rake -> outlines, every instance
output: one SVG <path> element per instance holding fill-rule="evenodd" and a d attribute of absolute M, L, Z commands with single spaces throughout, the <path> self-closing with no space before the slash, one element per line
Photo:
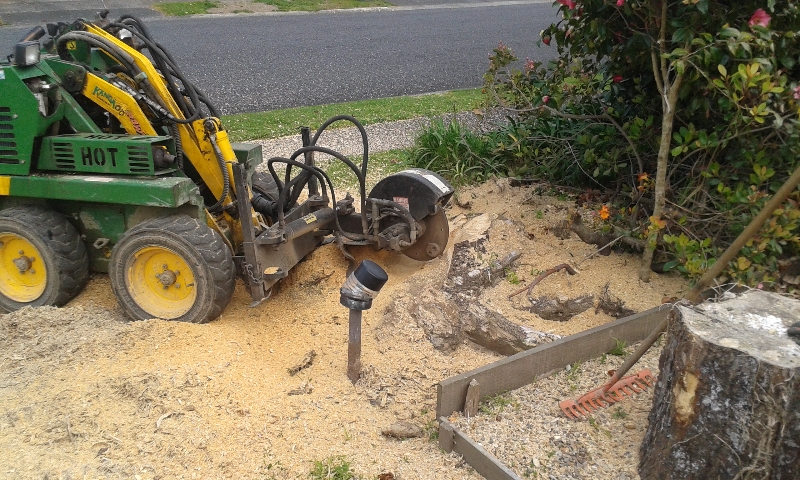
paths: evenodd
<path fill-rule="evenodd" d="M 650 369 L 645 369 L 635 374 L 623 377 L 654 343 L 667 326 L 666 318 L 639 346 L 612 375 L 610 380 L 602 386 L 590 391 L 576 400 L 569 399 L 559 402 L 559 406 L 567 417 L 575 419 L 588 415 L 597 410 L 608 406 L 644 390 L 655 383 L 655 379 Z"/>
<path fill-rule="evenodd" d="M 620 401 L 627 397 L 644 391 L 648 386 L 652 386 L 655 380 L 650 369 L 644 369 L 636 374 L 627 376 L 616 381 L 616 372 L 607 384 L 591 391 L 576 400 L 566 400 L 559 403 L 560 408 L 570 418 L 576 419 Z"/>

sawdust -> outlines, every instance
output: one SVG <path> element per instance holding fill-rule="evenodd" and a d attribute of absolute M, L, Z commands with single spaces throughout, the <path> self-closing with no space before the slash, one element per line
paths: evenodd
<path fill-rule="evenodd" d="M 114 299 L 106 275 L 93 275 L 85 291 L 65 308 L 27 309 L 0 317 L 0 478 L 264 478 L 306 478 L 314 461 L 343 454 L 355 471 L 369 479 L 390 471 L 398 479 L 474 479 L 481 478 L 457 456 L 444 454 L 427 435 L 434 431 L 436 383 L 448 377 L 489 363 L 502 357 L 466 343 L 450 354 L 435 350 L 413 319 L 400 322 L 382 318 L 393 298 L 442 281 L 447 270 L 446 257 L 422 265 L 405 257 L 364 248 L 351 250 L 358 260 L 369 258 L 386 268 L 390 280 L 370 310 L 364 312 L 362 378 L 355 387 L 346 378 L 347 310 L 339 304 L 339 292 L 348 266 L 333 244 L 318 249 L 293 270 L 268 301 L 252 309 L 243 284 L 238 284 L 232 303 L 218 320 L 204 326 L 161 321 L 126 322 Z M 447 214 L 457 225 L 464 218 L 487 212 L 509 220 L 509 228 L 524 228 L 526 244 L 506 245 L 524 253 L 515 272 L 520 283 L 501 282 L 484 301 L 513 319 L 543 331 L 566 335 L 614 320 L 608 314 L 591 309 L 566 322 L 546 321 L 514 306 L 526 302 L 525 294 L 508 301 L 506 296 L 536 277 L 530 271 L 542 271 L 567 261 L 577 263 L 595 249 L 574 238 L 559 240 L 548 230 L 565 217 L 569 204 L 553 198 L 534 196 L 532 188 L 513 188 L 502 180 L 459 192 L 459 201 L 472 203 L 468 210 L 454 205 Z M 663 297 L 679 296 L 685 284 L 675 276 L 656 276 L 649 285 L 637 282 L 638 257 L 616 252 L 608 257 L 590 258 L 579 265 L 579 275 L 553 274 L 535 287 L 534 294 L 562 295 L 601 294 L 605 286 L 628 307 L 640 311 L 658 305 Z M 401 441 L 381 435 L 381 431 L 403 420 L 422 427 L 426 436 Z M 312 349 L 316 354 L 311 365 L 292 375 L 288 372 Z"/>

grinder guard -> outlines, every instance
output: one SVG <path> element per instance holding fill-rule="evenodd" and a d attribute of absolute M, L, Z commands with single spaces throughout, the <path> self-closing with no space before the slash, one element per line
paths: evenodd
<path fill-rule="evenodd" d="M 419 221 L 430 215 L 436 214 L 436 206 L 442 207 L 446 206 L 454 192 L 454 188 L 441 176 L 431 171 L 423 169 L 408 169 L 389 176 L 379 181 L 371 191 L 368 197 L 389 200 L 404 206 L 408 209 L 414 219 Z"/>
<path fill-rule="evenodd" d="M 409 169 L 389 176 L 380 181 L 370 192 L 369 198 L 388 200 L 405 207 L 418 224 L 422 232 L 419 238 L 410 246 L 400 249 L 403 254 L 415 260 L 426 261 L 434 259 L 442 253 L 449 240 L 449 225 L 443 208 L 448 202 L 454 192 L 453 187 L 441 176 L 431 171 L 423 169 Z"/>

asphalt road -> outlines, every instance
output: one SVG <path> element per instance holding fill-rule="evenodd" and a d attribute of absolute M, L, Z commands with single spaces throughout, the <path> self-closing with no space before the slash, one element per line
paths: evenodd
<path fill-rule="evenodd" d="M 446 5 L 395 10 L 333 11 L 313 14 L 246 16 L 199 16 L 188 18 L 151 18 L 146 23 L 151 32 L 174 56 L 186 75 L 226 114 L 413 94 L 480 86 L 488 63 L 487 56 L 501 39 L 523 59 L 545 60 L 556 55 L 553 47 L 536 47 L 540 31 L 556 19 L 554 7 L 549 3 Z M 0 47 L 9 52 L 14 44 L 30 27 L 7 26 L 0 28 Z"/>

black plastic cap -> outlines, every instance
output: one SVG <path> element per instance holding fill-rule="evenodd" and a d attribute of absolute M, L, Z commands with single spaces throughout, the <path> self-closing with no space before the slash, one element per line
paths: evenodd
<path fill-rule="evenodd" d="M 354 272 L 355 278 L 367 289 L 377 292 L 385 285 L 388 280 L 388 274 L 377 264 L 369 260 L 363 260 Z"/>

